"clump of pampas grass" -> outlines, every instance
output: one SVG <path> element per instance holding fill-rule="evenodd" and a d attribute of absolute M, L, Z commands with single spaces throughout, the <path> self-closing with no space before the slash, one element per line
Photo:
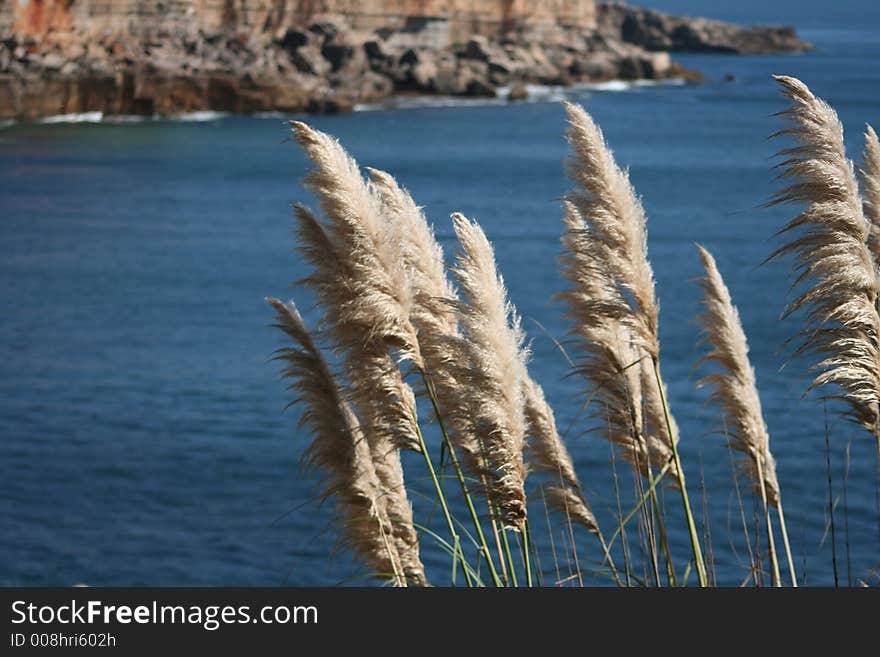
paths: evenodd
<path fill-rule="evenodd" d="M 460 250 L 450 268 L 422 210 L 390 174 L 370 168 L 368 179 L 336 139 L 293 121 L 294 137 L 315 164 L 305 181 L 319 200 L 322 216 L 296 205 L 298 247 L 312 270 L 302 283 L 314 292 L 322 315 L 313 340 L 296 307 L 271 299 L 279 327 L 293 343 L 278 352 L 313 438 L 304 458 L 324 474 L 323 495 L 335 499 L 346 542 L 374 572 L 401 586 L 427 584 L 400 454 L 405 448 L 422 454 L 449 530 L 450 541 L 426 529 L 452 557 L 468 585 L 484 583 L 487 568 L 495 585 L 518 584 L 507 528 L 517 532 L 527 584 L 532 585 L 532 554 L 525 483 L 530 470 L 550 480 L 544 496 L 547 504 L 600 538 L 613 579 L 622 584 L 542 389 L 528 373 L 529 352 L 519 318 L 497 268 L 493 248 L 480 227 L 460 214 L 452 215 Z M 660 372 L 659 307 L 647 245 L 647 219 L 626 171 L 618 166 L 601 130 L 581 107 L 567 104 L 571 156 L 565 165 L 575 188 L 565 197 L 560 270 L 567 286 L 562 295 L 576 351 L 572 370 L 589 382 L 585 394 L 595 426 L 613 444 L 634 467 L 637 505 L 624 517 L 618 490 L 619 527 L 610 541 L 621 538 L 627 584 L 640 579 L 631 568 L 624 526 L 640 512 L 640 547 L 647 585 L 647 557 L 651 560 L 654 584 L 661 585 L 657 537 L 666 559 L 667 584 L 679 585 L 665 529 L 666 511 L 656 488 L 664 482 L 679 490 L 700 585 L 709 583 L 678 449 L 679 434 Z M 793 105 L 784 115 L 792 125 L 778 134 L 792 136 L 799 144 L 783 152 L 782 177 L 792 182 L 771 201 L 807 206 L 781 231 L 794 237 L 773 255 L 793 254 L 798 284 L 807 286 L 787 307 L 786 315 L 804 309 L 806 320 L 798 353 L 819 356 L 812 387 L 836 384 L 856 420 L 877 436 L 880 457 L 880 317 L 876 311 L 880 286 L 880 144 L 869 126 L 859 176 L 844 151 L 841 125 L 832 109 L 794 78 L 776 78 Z M 721 411 L 719 424 L 730 448 L 743 454 L 747 475 L 763 501 L 774 583 L 781 584 L 770 511 L 777 510 L 792 582 L 796 584 L 775 465 L 740 318 L 711 254 L 699 247 L 704 269 L 702 326 L 712 370 L 701 382 Z M 468 563 L 440 480 L 420 430 L 416 391 L 430 400 L 443 440 L 442 462 L 452 464 L 474 526 L 475 566 Z M 498 573 L 468 488 L 473 481 L 485 495 L 503 579 Z M 332 370 L 316 343 L 333 349 Z"/>
<path fill-rule="evenodd" d="M 447 343 L 452 356 L 452 374 L 460 387 L 458 403 L 450 410 L 462 435 L 468 438 L 460 444 L 472 470 L 480 472 L 485 479 L 488 497 L 498 510 L 501 521 L 510 528 L 522 530 L 526 519 L 526 500 L 524 486 L 526 471 L 523 458 L 525 427 L 523 385 L 526 375 L 524 337 L 520 320 L 513 305 L 508 301 L 506 289 L 496 266 L 493 249 L 480 227 L 458 213 L 452 218 L 460 246 L 453 272 L 462 294 L 462 299 L 450 301 L 458 316 L 461 334 Z"/>
<path fill-rule="evenodd" d="M 840 397 L 848 403 L 853 419 L 876 437 L 880 457 L 880 433 L 878 429 L 880 394 L 880 321 L 876 309 L 879 280 L 875 261 L 868 246 L 870 227 L 864 213 L 854 167 L 846 154 L 841 123 L 831 107 L 813 94 L 803 82 L 792 77 L 776 76 L 782 92 L 791 102 L 791 107 L 780 114 L 791 125 L 774 136 L 791 136 L 799 145 L 780 152 L 782 177 L 792 182 L 776 194 L 770 204 L 799 203 L 807 206 L 780 231 L 794 237 L 770 257 L 792 254 L 797 274 L 796 284 L 806 283 L 808 287 L 785 308 L 785 317 L 803 308 L 806 312 L 801 344 L 796 353 L 814 355 L 820 360 L 813 367 L 818 373 L 809 388 L 833 384 L 840 389 Z"/>
<path fill-rule="evenodd" d="M 754 372 L 749 361 L 747 339 L 741 325 L 738 311 L 734 305 L 713 256 L 702 246 L 696 245 L 705 271 L 705 276 L 699 280 L 703 293 L 703 313 L 697 318 L 703 330 L 703 339 L 711 348 L 698 364 L 709 363 L 718 366 L 718 371 L 709 374 L 700 380 L 699 385 L 711 387 L 710 400 L 721 407 L 722 432 L 729 440 L 728 445 L 746 456 L 745 466 L 755 487 L 764 486 L 762 494 L 772 506 L 776 506 L 780 497 L 775 462 L 769 447 L 769 435 L 764 420 Z"/>
<path fill-rule="evenodd" d="M 423 584 L 424 575 L 398 448 L 425 452 L 418 427 L 415 397 L 392 356 L 420 367 L 422 360 L 414 327 L 409 320 L 410 295 L 398 244 L 381 218 L 381 206 L 353 160 L 336 140 L 299 122 L 292 123 L 295 136 L 315 165 L 304 182 L 316 194 L 326 219 L 322 222 L 300 205 L 296 211 L 301 251 L 315 270 L 303 283 L 313 289 L 324 312 L 322 325 L 343 360 L 352 395 L 387 503 L 394 534 L 408 580 Z"/>
<path fill-rule="evenodd" d="M 306 178 L 304 184 L 316 194 L 326 219 L 325 231 L 345 257 L 344 264 L 349 273 L 347 297 L 333 300 L 334 323 L 340 326 L 337 337 L 343 346 L 362 345 L 364 339 L 383 342 L 398 351 L 400 357 L 421 367 L 422 361 L 415 329 L 409 319 L 412 297 L 406 274 L 400 243 L 395 238 L 393 226 L 383 219 L 381 203 L 369 185 L 363 178 L 356 162 L 335 139 L 300 122 L 292 122 L 295 137 L 315 165 Z"/>
<path fill-rule="evenodd" d="M 447 276 L 443 252 L 426 217 L 407 190 L 403 189 L 391 175 L 383 171 L 371 168 L 370 173 L 374 189 L 381 203 L 384 216 L 389 223 L 399 244 L 411 294 L 410 319 L 416 331 L 424 366 L 421 371 L 425 392 L 431 400 L 454 469 L 474 525 L 475 536 L 486 559 L 493 582 L 499 586 L 501 582 L 496 569 L 456 451 L 462 450 L 472 473 L 485 485 L 493 476 L 488 472 L 473 429 L 466 380 L 462 380 L 458 348 L 461 344 L 456 305 L 460 303 L 457 292 Z M 497 542 L 496 508 L 491 501 L 487 499 Z M 502 558 L 501 569 L 506 570 Z"/>
<path fill-rule="evenodd" d="M 436 394 L 440 419 L 450 430 L 454 446 L 465 455 L 470 472 L 483 482 L 489 494 L 490 514 L 494 519 L 499 500 L 492 493 L 495 476 L 486 458 L 487 446 L 477 432 L 478 423 L 473 421 L 473 401 L 470 387 L 473 383 L 473 367 L 462 368 L 458 359 L 466 345 L 459 331 L 459 315 L 463 308 L 480 313 L 487 305 L 462 304 L 457 291 L 447 277 L 443 253 L 422 210 L 389 173 L 370 168 L 373 183 L 382 203 L 385 216 L 396 225 L 412 291 L 411 319 L 418 332 L 418 338 L 433 390 Z M 549 474 L 555 483 L 546 490 L 550 505 L 565 513 L 568 518 L 601 537 L 596 521 L 585 499 L 569 454 L 557 431 L 554 417 L 540 387 L 523 368 L 523 408 L 528 438 L 528 468 Z M 464 363 L 485 362 L 498 348 L 489 344 L 482 359 L 476 358 L 472 349 Z M 495 259 L 483 243 L 486 261 Z M 495 296 L 496 300 L 506 294 L 502 288 Z M 514 334 L 514 342 L 522 342 L 522 337 Z M 475 521 L 478 533 L 482 539 L 479 523 Z M 512 324 L 519 323 L 514 314 Z M 492 285 L 481 285 L 484 290 Z"/>
<path fill-rule="evenodd" d="M 319 469 L 325 478 L 322 494 L 323 499 L 334 498 L 339 514 L 340 525 L 347 539 L 346 544 L 375 572 L 399 585 L 407 584 L 397 547 L 394 541 L 386 504 L 368 446 L 361 434 L 358 422 L 320 351 L 314 342 L 297 308 L 292 302 L 285 304 L 275 298 L 268 298 L 267 302 L 276 310 L 276 326 L 290 338 L 294 345 L 278 350 L 276 359 L 286 363 L 282 374 L 292 381 L 289 388 L 298 394 L 291 403 L 305 406 L 300 425 L 308 428 L 315 437 L 303 456 L 308 464 Z"/>
<path fill-rule="evenodd" d="M 752 483 L 760 492 L 764 505 L 770 554 L 776 583 L 780 583 L 779 573 L 768 506 L 777 508 L 784 541 L 792 584 L 796 586 L 796 579 L 782 507 L 775 460 L 770 449 L 769 434 L 763 415 L 755 374 L 748 357 L 749 348 L 739 315 L 713 256 L 702 246 L 696 245 L 706 274 L 700 281 L 703 293 L 703 313 L 697 318 L 703 330 L 703 340 L 712 347 L 699 363 L 713 363 L 718 369 L 699 380 L 699 386 L 707 386 L 711 389 L 710 400 L 721 409 L 721 433 L 728 438 L 727 446 L 743 454 L 745 468 Z"/>
<path fill-rule="evenodd" d="M 459 338 L 457 315 L 450 301 L 458 300 L 457 293 L 447 276 L 443 252 L 421 208 L 417 206 L 408 191 L 402 188 L 390 174 L 376 169 L 369 169 L 374 189 L 381 203 L 382 211 L 398 244 L 410 291 L 409 318 L 416 332 L 420 351 L 423 358 L 426 386 L 431 385 L 439 406 L 438 412 L 443 413 L 454 408 L 459 402 L 461 396 L 452 369 L 456 355 L 450 349 L 450 344 Z"/>
<path fill-rule="evenodd" d="M 616 291 L 610 278 L 602 274 L 592 253 L 591 237 L 577 206 L 566 200 L 563 219 L 566 229 L 562 236 L 563 252 L 560 258 L 560 272 L 571 285 L 558 296 L 567 306 L 566 316 L 571 320 L 573 327 L 570 331 L 578 357 L 574 371 L 591 383 L 591 388 L 584 391 L 589 400 L 595 401 L 593 416 L 602 426 L 608 439 L 620 446 L 625 459 L 631 463 L 647 478 L 651 470 L 651 464 L 660 466 L 669 461 L 671 451 L 666 443 L 647 434 L 643 418 L 642 369 L 645 356 L 641 356 L 628 325 L 608 316 L 619 311 Z"/>
<path fill-rule="evenodd" d="M 623 412 L 637 418 L 643 413 L 648 415 L 638 425 L 631 422 L 630 433 L 639 434 L 650 424 L 658 449 L 648 455 L 655 463 L 668 462 L 672 456 L 672 444 L 679 437 L 669 434 L 662 408 L 654 402 L 638 407 L 647 397 L 653 402 L 659 397 L 658 382 L 644 375 L 659 358 L 658 320 L 659 312 L 652 269 L 647 256 L 646 215 L 627 174 L 618 167 L 599 127 L 579 105 L 566 104 L 569 121 L 568 138 L 574 152 L 566 163 L 568 174 L 577 188 L 566 196 L 565 231 L 563 238 L 562 274 L 572 286 L 560 296 L 568 305 L 569 316 L 575 321 L 574 334 L 588 358 L 578 370 L 599 387 L 609 378 L 633 367 L 635 371 L 628 383 L 631 399 L 624 405 L 633 407 Z M 606 354 L 597 360 L 600 367 L 593 373 L 589 358 L 597 349 Z M 600 366 L 614 360 L 618 361 L 615 369 Z M 615 351 L 625 358 L 610 357 Z"/>
<path fill-rule="evenodd" d="M 678 453 L 675 424 L 666 402 L 666 391 L 659 370 L 658 306 L 652 269 L 647 256 L 646 215 L 626 172 L 618 167 L 600 129 L 582 107 L 567 102 L 566 107 L 569 122 L 568 139 L 573 152 L 565 166 L 576 188 L 566 196 L 566 234 L 563 239 L 562 273 L 572 287 L 562 296 L 568 303 L 569 316 L 575 320 L 574 333 L 587 357 L 576 368 L 598 387 L 604 385 L 610 376 L 618 377 L 631 366 L 638 368 L 645 421 L 649 436 L 669 450 L 668 466 L 673 466 L 688 524 L 696 569 L 701 586 L 708 581 Z M 629 343 L 637 360 L 630 364 L 608 356 Z M 634 400 L 632 396 L 619 408 L 609 409 L 609 415 L 630 416 L 635 420 Z M 643 428 L 631 421 L 630 430 L 635 437 Z M 648 441 L 648 461 L 655 458 Z"/>

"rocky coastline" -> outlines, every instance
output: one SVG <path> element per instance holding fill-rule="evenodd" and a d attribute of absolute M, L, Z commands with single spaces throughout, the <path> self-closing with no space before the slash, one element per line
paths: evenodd
<path fill-rule="evenodd" d="M 97 112 L 107 115 L 170 115 L 206 110 L 241 113 L 268 112 L 296 112 L 333 113 L 350 111 L 356 104 L 376 102 L 396 94 L 495 97 L 503 86 L 512 100 L 524 98 L 527 84 L 560 85 L 621 79 L 682 79 L 699 82 L 700 73 L 682 68 L 669 54 L 677 52 L 717 52 L 747 54 L 809 50 L 791 27 L 743 27 L 706 19 L 678 17 L 616 3 L 598 4 L 596 28 L 590 30 L 561 26 L 537 35 L 513 25 L 498 36 L 475 35 L 461 42 L 438 46 L 428 38 L 438 25 L 431 19 L 411 18 L 394 28 L 356 29 L 342 15 L 329 15 L 299 27 L 288 27 L 265 34 L 241 34 L 190 27 L 158 38 L 137 38 L 124 34 L 72 29 L 36 36 L 9 33 L 0 39 L 0 120 L 28 120 L 52 115 Z"/>

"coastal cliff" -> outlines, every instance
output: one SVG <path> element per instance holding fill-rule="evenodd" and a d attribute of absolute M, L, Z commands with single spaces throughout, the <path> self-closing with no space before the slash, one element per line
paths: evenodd
<path fill-rule="evenodd" d="M 649 9 L 636 8 L 622 3 L 600 3 L 597 18 L 597 29 L 608 36 L 618 36 L 624 42 L 643 47 L 650 51 L 744 54 L 760 54 L 809 50 L 812 46 L 801 41 L 792 27 L 780 26 L 763 26 L 745 27 L 721 21 L 702 18 L 680 17 Z"/>
<path fill-rule="evenodd" d="M 671 60 L 668 51 L 761 52 L 797 51 L 807 47 L 790 28 L 743 28 L 714 20 L 680 18 L 618 4 L 597 5 L 591 0 L 367 0 L 0 0 L 0 119 L 30 119 L 50 115 L 98 111 L 107 114 L 167 115 L 202 110 L 238 112 L 293 111 L 336 112 L 398 93 L 494 97 L 502 86 L 512 90 L 511 97 L 522 96 L 525 83 L 558 85 L 613 79 L 697 77 Z"/>

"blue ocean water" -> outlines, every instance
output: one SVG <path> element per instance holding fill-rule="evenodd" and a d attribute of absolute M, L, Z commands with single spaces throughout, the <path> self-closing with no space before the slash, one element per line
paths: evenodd
<path fill-rule="evenodd" d="M 345 554 L 336 550 L 332 511 L 314 503 L 315 484 L 297 472 L 304 444 L 270 354 L 283 343 L 271 328 L 265 294 L 309 300 L 288 286 L 306 272 L 293 250 L 291 202 L 311 199 L 298 182 L 307 166 L 279 118 L 230 117 L 198 123 L 23 125 L 0 129 L 0 560 L 0 585 L 314 585 L 364 581 Z M 765 138 L 780 126 L 771 115 L 784 107 L 769 76 L 780 72 L 800 77 L 839 110 L 852 154 L 859 153 L 864 122 L 880 123 L 880 18 L 875 7 L 798 10 L 804 3 L 749 3 L 710 10 L 703 2 L 656 1 L 664 9 L 751 22 L 794 22 L 818 50 L 802 55 L 743 57 L 680 55 L 679 61 L 708 75 L 704 85 L 640 87 L 618 92 L 580 91 L 573 94 L 599 120 L 620 162 L 628 167 L 649 215 L 650 250 L 661 302 L 662 362 L 695 506 L 702 507 L 702 477 L 718 581 L 735 586 L 747 578 L 748 560 L 726 452 L 715 435 L 716 415 L 695 385 L 694 365 L 703 351 L 692 319 L 697 312 L 699 263 L 693 244 L 700 241 L 716 254 L 748 333 L 782 488 L 796 564 L 811 585 L 833 582 L 825 451 L 826 417 L 835 490 L 838 573 L 842 582 L 866 578 L 880 559 L 876 502 L 877 460 L 873 440 L 844 421 L 815 394 L 803 396 L 809 377 L 801 362 L 782 368 L 797 321 L 779 321 L 790 283 L 786 263 L 760 264 L 780 242 L 773 236 L 792 210 L 761 208 L 776 186 L 771 169 L 777 144 Z M 425 207 L 445 248 L 455 250 L 448 213 L 458 210 L 480 221 L 496 248 L 498 261 L 533 342 L 532 372 L 548 392 L 601 525 L 613 528 L 615 500 L 606 443 L 583 431 L 577 381 L 566 377 L 566 363 L 547 334 L 560 338 L 567 328 L 551 296 L 561 287 L 555 264 L 561 227 L 559 198 L 567 188 L 562 169 L 564 116 L 559 102 L 397 109 L 307 119 L 338 137 L 362 163 L 391 171 Z M 682 567 L 689 549 L 675 498 L 669 497 L 671 543 Z M 426 536 L 422 547 L 432 580 L 448 580 L 448 558 Z M 405 461 L 414 490 L 429 492 L 417 461 Z M 586 535 L 578 540 L 586 562 L 598 554 Z"/>

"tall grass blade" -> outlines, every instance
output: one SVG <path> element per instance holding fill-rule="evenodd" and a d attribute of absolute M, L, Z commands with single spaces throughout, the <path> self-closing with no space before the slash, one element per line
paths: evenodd
<path fill-rule="evenodd" d="M 391 573 L 394 583 L 405 586 L 407 582 L 398 549 L 391 538 L 392 526 L 387 507 L 368 447 L 361 433 L 358 423 L 326 361 L 314 341 L 295 305 L 270 298 L 268 302 L 276 312 L 276 326 L 292 340 L 294 346 L 282 348 L 275 357 L 286 364 L 282 374 L 293 382 L 289 386 L 297 395 L 293 402 L 305 405 L 301 423 L 309 428 L 315 438 L 303 456 L 308 463 L 320 470 L 325 478 L 322 498 L 334 497 L 340 514 L 340 525 L 347 536 L 347 544 L 377 573 Z M 425 583 L 422 568 L 417 578 L 413 572 L 409 573 L 412 583 Z"/>
<path fill-rule="evenodd" d="M 864 214 L 853 164 L 846 156 L 842 126 L 834 110 L 811 92 L 805 84 L 794 78 L 775 75 L 783 93 L 792 103 L 782 114 L 790 126 L 776 134 L 793 138 L 798 145 L 781 151 L 781 178 L 791 182 L 774 196 L 770 204 L 795 203 L 807 206 L 780 231 L 792 237 L 770 257 L 792 255 L 797 276 L 795 283 L 807 286 L 786 308 L 786 316 L 803 309 L 805 316 L 801 345 L 796 353 L 818 357 L 814 368 L 818 373 L 809 388 L 834 385 L 840 390 L 839 397 L 848 404 L 851 417 L 876 438 L 880 457 L 880 433 L 878 429 L 878 404 L 880 400 L 880 319 L 877 312 L 878 272 L 868 244 L 870 225 Z"/>

